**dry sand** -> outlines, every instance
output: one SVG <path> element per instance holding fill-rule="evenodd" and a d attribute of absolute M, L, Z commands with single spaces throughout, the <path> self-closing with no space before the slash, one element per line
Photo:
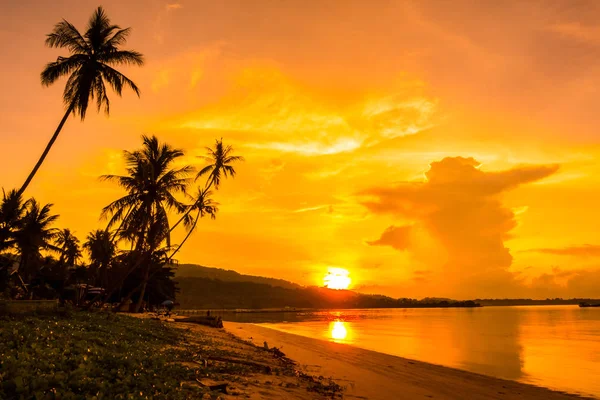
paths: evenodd
<path fill-rule="evenodd" d="M 344 398 L 351 399 L 387 400 L 392 399 L 492 399 L 574 400 L 581 397 L 512 381 L 504 380 L 455 369 L 402 358 L 335 343 L 300 336 L 282 332 L 257 325 L 226 322 L 225 327 L 228 331 L 245 340 L 250 340 L 255 344 L 261 346 L 266 341 L 270 347 L 278 347 L 289 357 L 299 363 L 304 371 L 311 374 L 333 377 L 337 383 L 346 387 Z"/>

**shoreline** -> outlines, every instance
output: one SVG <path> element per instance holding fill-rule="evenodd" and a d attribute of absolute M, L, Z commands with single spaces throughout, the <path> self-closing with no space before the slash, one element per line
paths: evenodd
<path fill-rule="evenodd" d="M 396 398 L 419 399 L 495 399 L 513 400 L 521 399 L 544 400 L 594 399 L 582 395 L 562 392 L 543 387 L 489 376 L 363 349 L 349 345 L 301 336 L 249 323 L 224 322 L 226 330 L 243 340 L 252 342 L 260 347 L 266 341 L 270 347 L 277 347 L 298 364 L 307 373 L 319 376 L 330 377 L 345 388 L 344 398 L 353 399 L 385 400 L 400 396 Z"/>

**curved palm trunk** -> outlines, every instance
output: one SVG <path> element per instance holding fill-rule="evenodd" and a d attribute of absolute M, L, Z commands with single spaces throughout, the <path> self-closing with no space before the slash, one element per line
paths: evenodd
<path fill-rule="evenodd" d="M 26 189 L 41 166 L 50 150 L 56 140 L 73 109 L 73 105 L 70 105 L 65 114 L 59 124 L 55 132 L 46 147 L 40 158 L 31 172 L 22 186 L 19 190 L 19 195 L 23 194 Z"/>
<path fill-rule="evenodd" d="M 183 245 L 191 235 L 196 226 L 200 216 L 200 212 L 199 210 L 196 218 L 192 226 L 184 239 L 175 250 L 169 257 L 166 263 L 170 262 L 175 255 L 181 248 Z"/>
<path fill-rule="evenodd" d="M 186 211 L 182 217 L 170 228 L 169 233 L 171 233 L 184 219 L 193 209 L 195 207 L 190 207 L 188 211 Z M 214 180 L 212 178 L 209 182 L 208 180 L 207 183 L 203 192 L 205 195 L 213 184 Z"/>

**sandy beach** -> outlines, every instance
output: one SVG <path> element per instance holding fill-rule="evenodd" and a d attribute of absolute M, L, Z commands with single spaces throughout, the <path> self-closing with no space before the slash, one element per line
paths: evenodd
<path fill-rule="evenodd" d="M 517 382 L 499 379 L 464 371 L 370 351 L 350 346 L 300 336 L 282 332 L 257 325 L 227 322 L 224 327 L 230 332 L 242 339 L 251 341 L 257 345 L 262 345 L 266 341 L 270 347 L 278 347 L 289 357 L 297 362 L 306 373 L 331 377 L 339 384 L 346 387 L 344 398 L 377 400 L 400 399 L 497 399 L 509 400 L 516 399 L 562 400 L 582 398 L 576 395 L 568 394 Z"/>

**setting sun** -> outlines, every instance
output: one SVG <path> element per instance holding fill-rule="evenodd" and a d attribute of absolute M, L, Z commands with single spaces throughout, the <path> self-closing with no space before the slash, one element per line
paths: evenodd
<path fill-rule="evenodd" d="M 324 278 L 324 283 L 326 288 L 333 289 L 348 289 L 351 282 L 351 278 L 349 276 L 349 271 L 345 269 L 341 268 L 337 268 L 329 267 L 327 273 Z"/>

